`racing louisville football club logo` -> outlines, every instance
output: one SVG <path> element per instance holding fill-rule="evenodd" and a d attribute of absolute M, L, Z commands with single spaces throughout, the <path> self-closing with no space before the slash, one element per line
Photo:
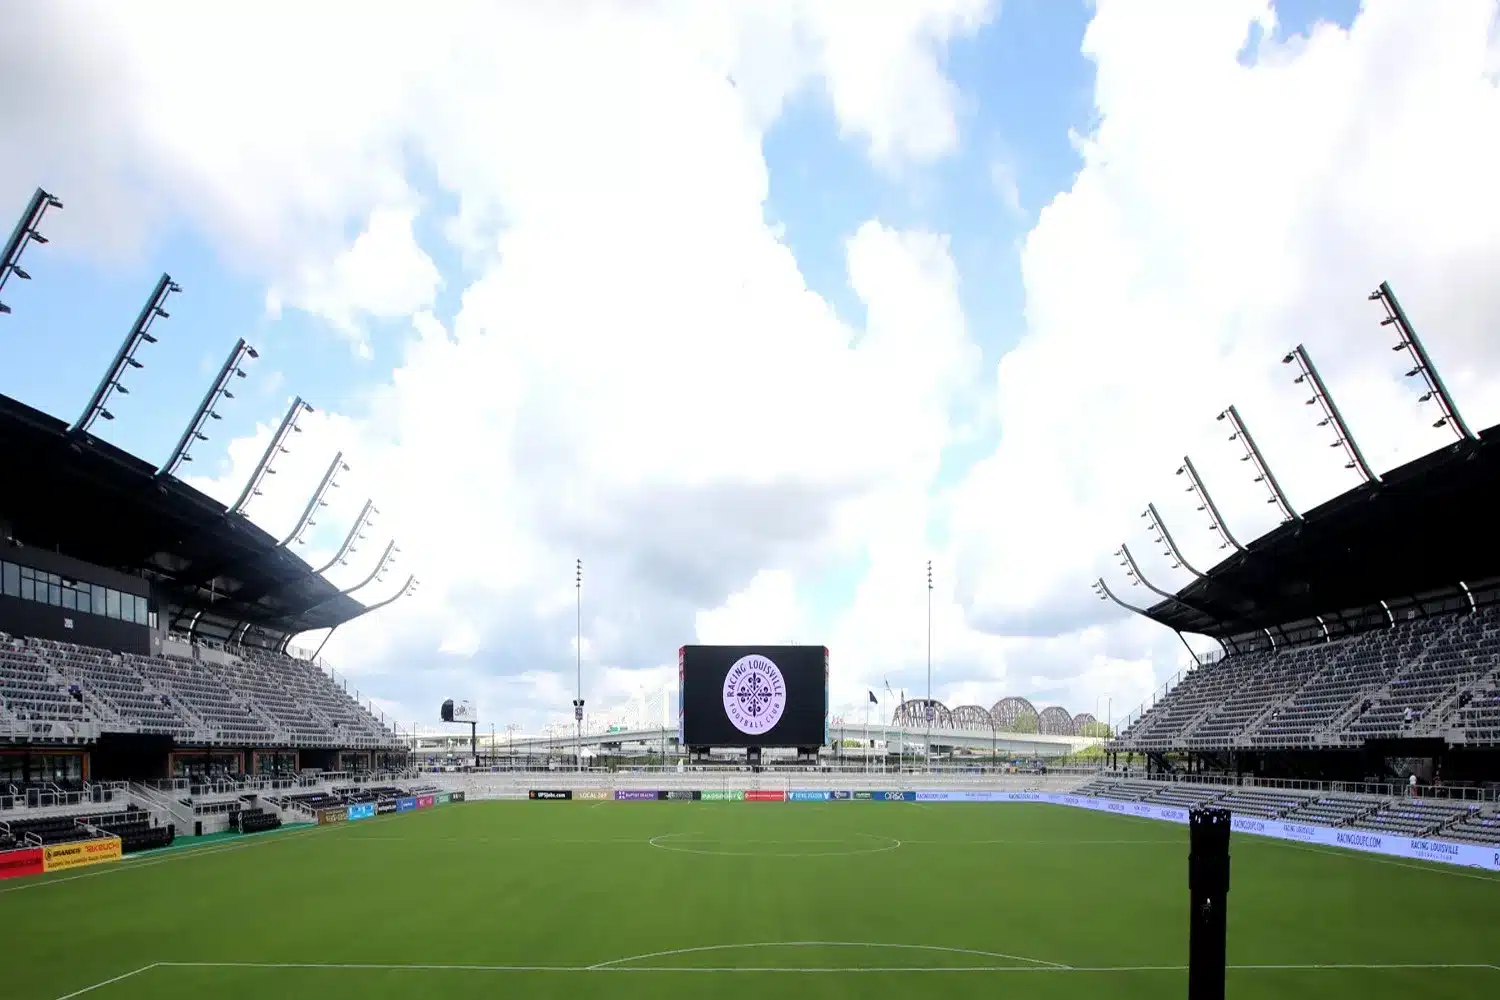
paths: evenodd
<path fill-rule="evenodd" d="M 773 728 L 780 719 L 786 706 L 786 686 L 782 673 L 773 661 L 760 654 L 751 654 L 740 658 L 729 669 L 723 687 L 723 703 L 726 714 L 733 725 L 740 731 L 748 735 L 761 735 Z"/>

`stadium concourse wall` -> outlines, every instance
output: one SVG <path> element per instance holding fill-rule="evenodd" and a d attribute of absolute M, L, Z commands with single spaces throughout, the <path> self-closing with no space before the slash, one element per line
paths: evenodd
<path fill-rule="evenodd" d="M 1074 794 L 1082 778 L 1027 775 L 935 779 L 931 776 L 862 774 L 844 775 L 671 774 L 598 776 L 560 772 L 547 776 L 548 787 L 539 787 L 538 775 L 518 775 L 508 780 L 497 774 L 445 775 L 451 781 L 469 780 L 468 799 L 528 799 L 534 801 L 701 801 L 775 803 L 858 801 L 933 803 L 1041 803 L 1186 825 L 1189 810 L 1179 807 L 1113 800 Z M 1238 833 L 1299 843 L 1500 872 L 1500 848 L 1234 815 L 1231 828 Z M 1036 785 L 1068 784 L 1064 790 L 1041 790 Z M 1012 784 L 1028 784 L 1030 788 L 1003 788 L 1007 777 Z"/>

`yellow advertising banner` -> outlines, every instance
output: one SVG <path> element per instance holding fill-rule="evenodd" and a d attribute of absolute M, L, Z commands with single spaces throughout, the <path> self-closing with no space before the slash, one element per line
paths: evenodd
<path fill-rule="evenodd" d="M 108 837 L 97 839 L 42 847 L 43 871 L 50 872 L 88 866 L 121 859 L 122 853 L 120 838 Z"/>
<path fill-rule="evenodd" d="M 614 795 L 612 790 L 589 789 L 579 789 L 574 791 L 573 799 L 578 800 L 612 800 Z"/>

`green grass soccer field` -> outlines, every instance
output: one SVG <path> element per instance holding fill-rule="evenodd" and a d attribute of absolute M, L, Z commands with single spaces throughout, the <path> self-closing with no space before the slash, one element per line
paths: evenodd
<path fill-rule="evenodd" d="M 574 1000 L 664 997 L 766 998 L 1153 998 L 1186 996 L 1187 829 L 1170 824 L 1042 804 L 473 802 L 421 812 L 176 849 L 85 871 L 0 884 L 5 970 L 0 993 L 8 1000 L 212 998 L 216 1000 L 552 997 Z M 1500 877 L 1238 835 L 1232 843 L 1228 991 L 1232 998 L 1466 998 L 1500 994 Z"/>

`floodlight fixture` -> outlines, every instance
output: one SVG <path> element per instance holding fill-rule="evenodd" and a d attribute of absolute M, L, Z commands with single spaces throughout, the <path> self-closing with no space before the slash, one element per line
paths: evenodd
<path fill-rule="evenodd" d="M 37 230 L 48 208 L 63 209 L 62 202 L 42 188 L 37 188 L 0 254 L 0 292 L 4 289 L 6 282 L 13 276 L 21 280 L 31 280 L 31 274 L 20 266 L 20 259 L 30 244 L 45 245 L 50 241 Z M 0 314 L 9 314 L 13 310 L 0 300 Z"/>
<path fill-rule="evenodd" d="M 97 419 L 113 420 L 115 416 L 109 412 L 106 405 L 113 394 L 129 395 L 129 390 L 120 381 L 126 370 L 144 367 L 134 356 L 142 343 L 157 343 L 156 339 L 148 332 L 156 317 L 168 315 L 159 307 L 171 293 L 181 293 L 181 287 L 164 273 L 160 278 L 116 354 L 114 360 L 96 389 L 84 411 L 69 429 L 69 434 L 75 436 L 87 433 Z"/>
<path fill-rule="evenodd" d="M 1422 377 L 1428 391 L 1420 398 L 1420 402 L 1437 401 L 1441 415 L 1433 424 L 1434 428 L 1449 427 L 1460 441 L 1475 441 L 1475 435 L 1461 416 L 1453 399 L 1415 330 L 1410 323 L 1388 282 L 1382 282 L 1378 288 L 1368 296 L 1370 300 L 1380 302 L 1388 315 L 1381 322 L 1381 326 L 1394 326 L 1401 340 L 1390 349 L 1394 351 L 1408 350 L 1415 366 L 1406 372 L 1406 377 Z"/>
<path fill-rule="evenodd" d="M 243 366 L 247 360 L 257 358 L 259 354 L 241 338 L 235 344 L 166 462 L 157 471 L 156 478 L 175 475 L 183 463 L 191 462 L 190 449 L 195 442 L 209 440 L 204 431 L 208 420 L 222 420 L 221 415 L 215 408 L 221 399 L 227 400 L 235 397 L 228 387 L 235 377 L 247 377 Z"/>

